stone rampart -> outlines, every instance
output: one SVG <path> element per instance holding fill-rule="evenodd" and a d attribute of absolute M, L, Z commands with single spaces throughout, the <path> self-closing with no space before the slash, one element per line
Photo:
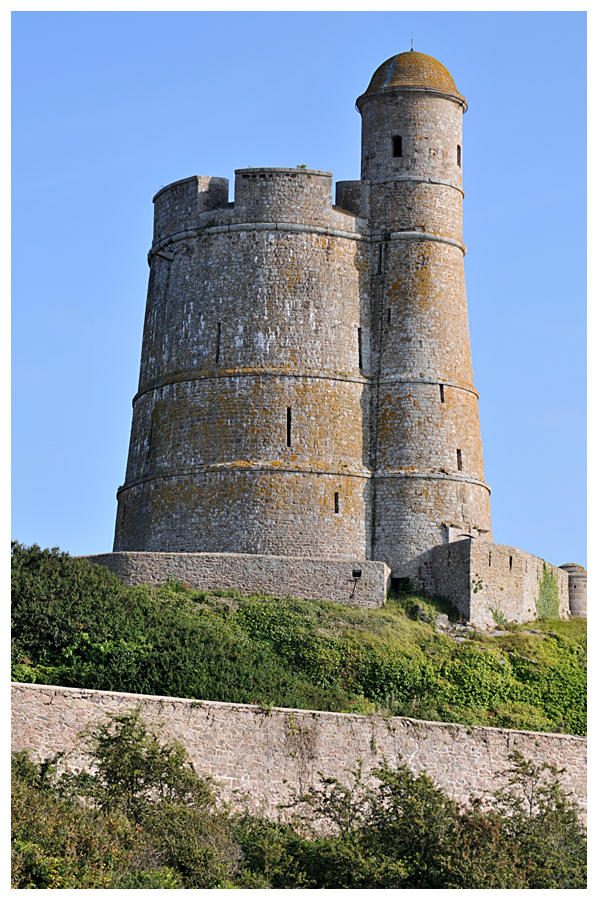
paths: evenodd
<path fill-rule="evenodd" d="M 492 627 L 496 624 L 491 610 L 511 622 L 522 623 L 538 618 L 537 602 L 542 580 L 545 576 L 556 578 L 558 594 L 558 618 L 567 619 L 569 611 L 569 582 L 568 573 L 540 558 L 514 547 L 502 545 L 479 539 L 464 539 L 434 547 L 426 556 L 429 561 L 430 580 L 427 589 L 449 598 L 467 620 L 478 627 Z"/>
<path fill-rule="evenodd" d="M 561 778 L 563 786 L 575 796 L 583 810 L 586 804 L 587 741 L 581 737 L 421 721 L 410 719 L 285 709 L 264 709 L 253 706 L 27 684 L 13 684 L 13 750 L 28 750 L 42 759 L 61 750 L 74 751 L 69 765 L 75 769 L 86 761 L 74 742 L 77 734 L 92 721 L 108 713 L 123 713 L 139 704 L 145 721 L 163 723 L 167 734 L 177 739 L 188 749 L 198 773 L 215 777 L 223 786 L 226 798 L 234 797 L 234 790 L 246 793 L 254 804 L 273 817 L 277 814 L 277 804 L 288 802 L 294 794 L 318 783 L 318 772 L 347 781 L 349 772 L 361 759 L 366 776 L 385 757 L 391 766 L 404 760 L 415 773 L 424 770 L 456 800 L 466 802 L 470 794 L 496 790 L 502 781 L 493 777 L 508 768 L 510 751 L 519 750 L 526 758 L 567 768 Z"/>
<path fill-rule="evenodd" d="M 191 586 L 206 589 L 235 589 L 248 594 L 256 592 L 280 596 L 290 596 L 302 599 L 330 600 L 365 607 L 383 606 L 390 583 L 390 569 L 382 562 L 358 560 L 340 560 L 225 553 L 182 553 L 115 552 L 87 557 L 91 563 L 106 566 L 128 584 L 164 584 L 170 576 L 175 576 Z M 354 567 L 363 573 L 357 578 L 352 577 Z"/>

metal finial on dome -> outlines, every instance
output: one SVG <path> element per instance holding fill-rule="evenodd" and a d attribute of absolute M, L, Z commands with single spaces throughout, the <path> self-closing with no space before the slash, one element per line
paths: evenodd
<path fill-rule="evenodd" d="M 413 30 L 411 27 L 411 51 L 412 53 L 414 49 L 413 42 Z"/>

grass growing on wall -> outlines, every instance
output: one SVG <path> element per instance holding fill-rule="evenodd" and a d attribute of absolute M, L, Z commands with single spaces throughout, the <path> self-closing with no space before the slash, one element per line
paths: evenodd
<path fill-rule="evenodd" d="M 434 609 L 423 599 L 403 595 L 390 599 L 383 609 L 362 609 L 326 602 L 242 596 L 236 592 L 191 591 L 175 580 L 161 588 L 127 587 L 106 569 L 61 552 L 14 544 L 12 556 L 13 588 L 13 679 L 19 681 L 189 698 L 309 709 L 410 716 L 430 720 L 586 734 L 586 636 L 584 620 L 544 621 L 533 625 L 540 634 L 526 634 L 517 629 L 500 638 L 473 636 L 461 645 L 434 630 Z M 421 621 L 415 611 L 428 608 L 430 622 Z"/>
<path fill-rule="evenodd" d="M 554 619 L 558 618 L 559 606 L 559 591 L 557 575 L 543 561 L 543 574 L 538 587 L 538 597 L 536 601 L 536 607 L 538 619 L 542 621 Z"/>

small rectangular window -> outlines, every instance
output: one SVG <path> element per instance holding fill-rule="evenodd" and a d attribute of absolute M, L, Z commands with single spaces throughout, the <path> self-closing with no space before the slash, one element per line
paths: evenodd
<path fill-rule="evenodd" d="M 492 556 L 491 552 L 489 552 L 488 559 L 488 565 L 491 566 L 492 562 Z"/>
<path fill-rule="evenodd" d="M 509 566 L 510 570 L 512 570 L 513 564 L 513 558 L 511 555 L 509 558 Z"/>
<path fill-rule="evenodd" d="M 462 163 L 461 160 L 461 145 L 457 145 L 457 164 L 460 168 Z"/>
<path fill-rule="evenodd" d="M 221 324 L 220 321 L 217 325 L 217 332 L 216 351 L 216 355 L 215 362 L 217 363 L 219 362 L 220 354 L 221 330 Z"/>
<path fill-rule="evenodd" d="M 393 157 L 402 157 L 403 154 L 402 149 L 402 136 L 394 136 L 392 140 L 393 140 Z"/>
<path fill-rule="evenodd" d="M 457 458 L 457 467 L 460 472 L 463 469 L 462 456 L 462 451 L 458 448 L 456 452 Z"/>
<path fill-rule="evenodd" d="M 387 314 L 388 316 L 388 324 L 391 324 L 391 308 L 388 308 Z"/>
<path fill-rule="evenodd" d="M 360 371 L 363 367 L 362 354 L 362 329 L 358 327 L 358 364 Z"/>
<path fill-rule="evenodd" d="M 380 274 L 382 271 L 383 251 L 383 247 L 382 243 L 380 243 L 378 249 L 378 273 Z"/>
<path fill-rule="evenodd" d="M 444 385 L 442 384 L 440 384 L 440 399 L 441 403 L 445 403 Z"/>
<path fill-rule="evenodd" d="M 334 498 L 334 510 L 335 514 L 338 514 L 340 510 L 339 497 L 339 493 L 335 491 Z"/>
<path fill-rule="evenodd" d="M 291 409 L 289 406 L 287 409 L 287 446 L 291 448 L 292 426 L 292 414 Z"/>

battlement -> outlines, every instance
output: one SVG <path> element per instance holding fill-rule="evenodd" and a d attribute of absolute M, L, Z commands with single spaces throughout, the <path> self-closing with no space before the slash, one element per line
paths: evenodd
<path fill-rule="evenodd" d="M 195 175 L 169 184 L 156 193 L 153 199 L 154 205 L 154 243 L 171 234 L 196 227 L 201 213 L 224 207 L 228 202 L 229 179 L 217 177 Z"/>
<path fill-rule="evenodd" d="M 248 168 L 235 170 L 235 215 L 247 222 L 280 222 L 322 225 L 332 212 L 332 173 L 324 171 L 298 168 Z"/>

